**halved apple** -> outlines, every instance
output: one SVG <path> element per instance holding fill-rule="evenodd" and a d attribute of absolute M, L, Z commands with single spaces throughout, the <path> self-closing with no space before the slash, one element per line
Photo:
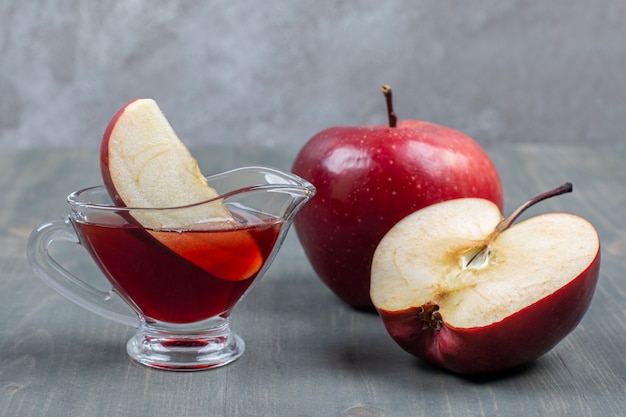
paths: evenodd
<path fill-rule="evenodd" d="M 223 233 L 198 234 L 175 233 L 191 228 L 198 230 L 198 224 L 207 224 L 208 229 L 236 229 L 237 224 L 229 210 L 220 199 L 217 191 L 210 187 L 189 150 L 180 140 L 155 101 L 151 99 L 137 99 L 127 104 L 115 114 L 104 132 L 100 150 L 100 165 L 104 184 L 115 203 L 121 206 L 139 209 L 131 211 L 131 215 L 155 238 L 170 249 L 221 279 L 236 280 L 245 279 L 254 275 L 263 263 L 261 252 L 251 235 L 246 230 L 233 230 Z M 246 251 L 250 265 L 236 265 L 237 273 L 232 269 L 227 257 L 217 254 L 210 260 L 199 261 L 199 257 L 191 255 L 199 248 L 213 247 L 211 253 L 233 251 L 233 239 L 239 251 Z M 202 202 L 206 203 L 178 210 L 141 210 L 138 208 L 169 208 L 193 205 Z"/>
<path fill-rule="evenodd" d="M 564 213 L 543 214 L 513 225 L 513 217 L 503 219 L 497 206 L 485 199 L 463 198 L 436 204 L 413 213 L 395 225 L 384 237 L 377 248 L 373 260 L 371 283 L 371 297 L 390 335 L 403 349 L 420 358 L 460 374 L 480 374 L 497 372 L 534 360 L 548 351 L 577 326 L 590 304 L 598 278 L 600 263 L 600 242 L 594 227 L 582 217 Z"/>

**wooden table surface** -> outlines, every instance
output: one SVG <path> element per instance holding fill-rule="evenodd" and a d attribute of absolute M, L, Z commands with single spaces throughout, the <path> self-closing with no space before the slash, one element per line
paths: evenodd
<path fill-rule="evenodd" d="M 227 367 L 196 373 L 178 373 L 155 370 L 134 363 L 126 356 L 125 343 L 135 330 L 103 319 L 65 300 L 37 278 L 25 259 L 25 244 L 30 231 L 41 221 L 66 215 L 65 196 L 73 190 L 101 183 L 95 151 L 18 150 L 0 149 L 0 405 L 0 416 L 180 416 L 370 416 L 626 416 L 626 153 L 626 148 L 568 147 L 546 147 L 535 145 L 487 147 L 500 171 L 505 189 L 507 213 L 530 197 L 569 180 L 574 183 L 574 193 L 549 200 L 531 210 L 530 216 L 545 211 L 567 211 L 586 217 L 597 227 L 602 243 L 602 263 L 599 284 L 590 309 L 578 328 L 546 355 L 520 371 L 495 378 L 467 379 L 429 366 L 405 353 L 389 338 L 376 314 L 355 311 L 342 304 L 316 277 L 302 251 L 293 230 L 268 273 L 234 311 L 232 326 L 248 343 L 243 357 Z M 205 174 L 244 165 L 263 164 L 288 169 L 296 151 L 247 148 L 193 149 Z M 67 258 L 83 274 L 99 275 L 83 252 Z"/>

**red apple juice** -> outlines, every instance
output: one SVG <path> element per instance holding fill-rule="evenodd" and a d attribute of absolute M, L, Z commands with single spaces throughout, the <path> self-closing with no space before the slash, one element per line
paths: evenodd
<path fill-rule="evenodd" d="M 231 309 L 253 282 L 273 249 L 283 223 L 275 218 L 265 218 L 247 213 L 239 213 L 239 218 L 245 220 L 239 224 L 217 230 L 153 231 L 132 223 L 116 226 L 74 221 L 82 243 L 95 259 L 118 293 L 146 318 L 171 323 L 191 323 L 210 318 Z"/>

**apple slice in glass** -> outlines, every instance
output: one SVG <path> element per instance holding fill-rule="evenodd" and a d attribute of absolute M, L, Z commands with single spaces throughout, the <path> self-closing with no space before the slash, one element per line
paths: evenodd
<path fill-rule="evenodd" d="M 117 112 L 107 127 L 102 139 L 100 151 L 100 163 L 103 182 L 116 205 L 134 208 L 171 208 L 191 205 L 219 197 L 218 192 L 209 185 L 199 169 L 198 164 L 187 148 L 181 141 L 155 101 L 151 99 L 137 99 L 129 103 Z M 208 228 L 237 226 L 236 220 L 220 199 L 183 210 L 153 211 L 132 211 L 133 216 L 153 237 L 173 251 L 218 277 L 229 280 L 237 280 L 249 278 L 259 270 L 263 262 L 260 250 L 251 235 L 245 230 L 212 234 L 212 240 L 201 239 L 193 233 L 170 233 L 191 228 L 197 229 L 199 224 L 205 224 Z M 237 258 L 249 259 L 251 263 L 233 268 L 228 256 L 215 257 L 211 259 L 193 256 L 194 248 L 211 245 L 212 250 L 227 254 L 235 243 L 239 251 L 246 250 L 251 253 Z"/>

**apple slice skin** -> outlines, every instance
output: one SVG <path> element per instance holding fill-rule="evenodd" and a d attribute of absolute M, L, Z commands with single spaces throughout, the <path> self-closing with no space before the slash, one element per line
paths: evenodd
<path fill-rule="evenodd" d="M 391 128 L 385 125 L 356 127 L 344 126 L 333 127 L 319 132 L 306 143 L 294 160 L 292 171 L 316 185 L 317 194 L 300 212 L 293 224 L 309 261 L 319 277 L 340 299 L 353 307 L 361 309 L 374 309 L 369 294 L 369 285 L 371 261 L 378 243 L 392 226 L 407 215 L 421 208 L 445 200 L 464 197 L 478 197 L 493 201 L 502 211 L 503 205 L 503 192 L 498 172 L 491 159 L 478 143 L 459 131 L 429 122 L 406 120 Z"/>
<path fill-rule="evenodd" d="M 112 132 L 117 122 L 122 115 L 131 104 L 139 100 L 138 98 L 129 102 L 117 111 L 108 124 L 103 135 L 100 145 L 100 162 L 101 174 L 104 185 L 115 204 L 123 207 L 126 205 L 120 196 L 114 184 L 109 168 L 109 153 L 108 149 Z"/>
<path fill-rule="evenodd" d="M 600 269 L 600 250 L 595 259 L 580 275 L 563 287 L 533 304 L 500 321 L 484 327 L 466 328 L 456 328 L 443 322 L 440 329 L 432 328 L 431 323 L 419 317 L 423 307 L 414 307 L 401 311 L 387 311 L 380 309 L 378 312 L 388 332 L 398 345 L 410 354 L 455 373 L 467 375 L 494 374 L 533 361 L 548 352 L 555 346 L 577 326 L 588 309 L 595 291 Z"/>

